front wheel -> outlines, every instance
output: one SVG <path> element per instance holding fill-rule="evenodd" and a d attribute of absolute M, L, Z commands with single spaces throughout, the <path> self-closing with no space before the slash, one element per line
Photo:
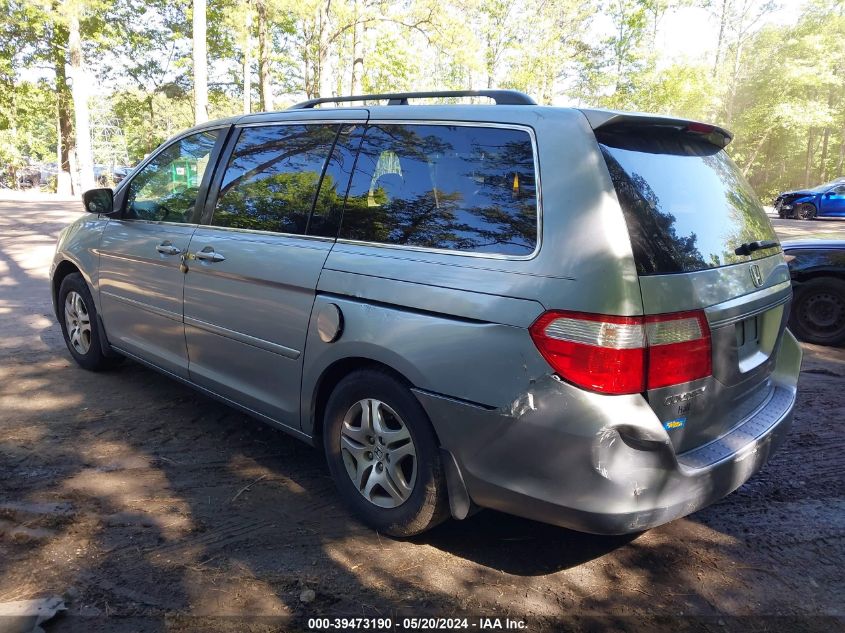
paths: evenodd
<path fill-rule="evenodd" d="M 811 343 L 825 345 L 845 345 L 845 281 L 830 277 L 819 277 L 805 282 L 797 288 L 790 318 L 790 327 L 799 339 Z"/>
<path fill-rule="evenodd" d="M 103 346 L 97 324 L 97 315 L 92 296 L 84 279 L 79 273 L 73 273 L 66 276 L 61 283 L 58 296 L 59 321 L 67 347 L 76 362 L 83 368 L 94 371 L 105 369 L 114 365 L 117 359 L 106 356 L 103 352 Z"/>
<path fill-rule="evenodd" d="M 428 530 L 448 517 L 448 502 L 445 479 L 436 438 L 425 411 L 407 387 L 387 373 L 377 370 L 360 370 L 349 375 L 336 386 L 326 406 L 324 429 L 324 446 L 330 471 L 343 501 L 363 522 L 380 532 L 397 537 L 408 537 Z"/>
<path fill-rule="evenodd" d="M 802 203 L 795 208 L 795 213 L 800 219 L 805 220 L 811 220 L 815 218 L 816 214 L 816 209 L 814 205 L 809 203 Z"/>

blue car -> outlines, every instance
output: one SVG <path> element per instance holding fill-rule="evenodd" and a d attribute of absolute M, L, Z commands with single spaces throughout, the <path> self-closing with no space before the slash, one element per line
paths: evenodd
<path fill-rule="evenodd" d="M 838 178 L 837 180 L 809 189 L 792 191 L 781 193 L 774 202 L 775 209 L 781 218 L 791 218 L 795 217 L 806 220 L 811 220 L 818 217 L 845 217 L 845 178 Z"/>

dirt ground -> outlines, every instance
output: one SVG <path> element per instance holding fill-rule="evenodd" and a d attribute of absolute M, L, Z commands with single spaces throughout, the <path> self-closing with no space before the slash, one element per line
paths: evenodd
<path fill-rule="evenodd" d="M 57 232 L 78 214 L 79 203 L 33 199 L 0 203 L 0 602 L 58 594 L 67 597 L 68 613 L 47 625 L 47 631 L 272 630 L 306 627 L 311 616 L 475 615 L 525 618 L 529 629 L 595 625 L 646 630 L 668 621 L 675 630 L 832 630 L 845 627 L 845 350 L 806 346 L 795 424 L 786 446 L 763 471 L 727 499 L 686 518 L 642 534 L 621 538 L 590 536 L 485 510 L 463 522 L 452 521 L 411 541 L 393 541 L 354 522 L 341 507 L 319 451 L 130 361 L 109 374 L 83 372 L 70 360 L 50 306 L 47 274 Z M 845 222 L 777 221 L 779 232 L 791 238 L 809 229 L 845 234 Z M 314 590 L 314 601 L 301 601 L 305 589 Z"/>

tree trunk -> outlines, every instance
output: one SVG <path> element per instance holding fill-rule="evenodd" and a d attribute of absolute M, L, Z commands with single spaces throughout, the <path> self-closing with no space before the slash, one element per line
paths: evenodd
<path fill-rule="evenodd" d="M 155 147 L 154 136 L 154 94 L 148 94 L 147 99 L 147 104 L 149 119 L 149 124 L 147 133 L 146 154 L 150 154 Z"/>
<path fill-rule="evenodd" d="M 350 94 L 354 95 L 361 94 L 361 85 L 364 66 L 363 49 L 364 28 L 359 15 L 359 0 L 355 0 L 353 18 L 355 22 L 352 31 L 353 40 L 352 43 L 352 55 L 353 59 L 351 75 L 350 90 Z"/>
<path fill-rule="evenodd" d="M 805 164 L 804 185 L 806 187 L 810 186 L 810 175 L 812 163 L 813 147 L 814 135 L 814 131 L 811 127 L 807 136 L 807 147 Z"/>
<path fill-rule="evenodd" d="M 842 134 L 842 139 L 840 145 L 839 160 L 838 158 L 837 168 L 835 176 L 840 177 L 844 176 L 843 171 L 843 167 L 845 164 L 845 129 L 843 129 Z"/>
<path fill-rule="evenodd" d="M 767 140 L 774 127 L 773 125 L 767 128 L 757 145 L 755 147 L 751 155 L 742 171 L 742 176 L 747 177 L 749 172 L 761 149 Z"/>
<path fill-rule="evenodd" d="M 317 96 L 329 96 L 332 92 L 332 65 L 329 56 L 331 45 L 330 38 L 332 31 L 332 23 L 331 4 L 330 0 L 326 2 L 324 9 L 319 9 L 319 46 L 317 60 L 315 67 L 318 73 L 315 83 L 319 92 Z"/>
<path fill-rule="evenodd" d="M 736 97 L 739 84 L 741 69 L 741 62 L 743 47 L 743 43 L 737 40 L 733 63 L 733 68 L 731 76 L 731 80 L 728 92 L 728 102 L 726 112 L 726 125 L 732 125 L 733 119 L 736 107 Z"/>
<path fill-rule="evenodd" d="M 820 182 L 826 182 L 827 178 L 827 165 L 828 149 L 830 133 L 830 129 L 826 126 L 823 133 L 823 137 L 820 166 L 819 170 L 820 174 Z"/>
<path fill-rule="evenodd" d="M 727 17 L 730 0 L 722 0 L 721 4 L 720 23 L 712 75 L 714 78 L 718 71 L 719 64 L 721 60 L 721 54 L 724 43 L 725 30 L 727 25 Z"/>
<path fill-rule="evenodd" d="M 82 192 L 95 187 L 94 164 L 92 150 L 88 102 L 89 96 L 89 84 L 85 73 L 81 42 L 79 19 L 78 13 L 75 9 L 68 18 L 68 45 L 72 77 L 72 92 L 75 120 L 76 151 L 77 155 L 79 172 L 79 184 Z"/>
<path fill-rule="evenodd" d="M 68 32 L 63 26 L 55 25 L 52 36 L 52 52 L 54 69 L 56 77 L 55 87 L 56 91 L 58 131 L 57 140 L 57 159 L 58 163 L 57 178 L 57 193 L 64 195 L 73 195 L 73 179 L 71 175 L 70 160 L 70 153 L 73 147 L 73 135 L 70 88 L 67 81 L 66 69 L 67 61 L 66 54 L 68 43 Z"/>
<path fill-rule="evenodd" d="M 194 76 L 195 120 L 197 124 L 208 121 L 207 61 L 206 25 L 206 0 L 193 0 L 193 64 Z"/>
<path fill-rule="evenodd" d="M 244 16 L 244 28 L 243 59 L 242 84 L 243 94 L 243 114 L 251 114 L 251 91 L 252 87 L 251 80 L 251 70 L 252 58 L 251 41 L 252 19 L 251 8 L 248 1 L 243 4 Z"/>
<path fill-rule="evenodd" d="M 273 109 L 273 104 L 272 87 L 270 75 L 270 45 L 268 27 L 267 7 L 265 0 L 258 0 L 256 3 L 258 38 L 258 61 L 259 83 L 259 111 L 269 111 Z"/>
<path fill-rule="evenodd" d="M 494 49 L 493 37 L 490 32 L 492 28 L 488 29 L 486 47 L 485 62 L 487 78 L 487 88 L 490 89 L 494 88 L 495 82 L 496 60 L 497 55 Z"/>

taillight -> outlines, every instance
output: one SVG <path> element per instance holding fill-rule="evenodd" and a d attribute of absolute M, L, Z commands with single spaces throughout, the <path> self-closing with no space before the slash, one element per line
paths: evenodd
<path fill-rule="evenodd" d="M 645 317 L 645 333 L 648 346 L 646 388 L 653 389 L 687 382 L 711 375 L 712 371 L 710 330 L 704 313 L 699 311 L 650 316 Z"/>
<path fill-rule="evenodd" d="M 561 377 L 578 386 L 593 391 L 610 394 L 630 394 L 695 380 L 711 374 L 711 349 L 709 328 L 703 312 L 688 312 L 642 317 L 622 317 L 558 311 L 549 311 L 540 316 L 530 328 L 531 337 L 541 354 Z"/>

